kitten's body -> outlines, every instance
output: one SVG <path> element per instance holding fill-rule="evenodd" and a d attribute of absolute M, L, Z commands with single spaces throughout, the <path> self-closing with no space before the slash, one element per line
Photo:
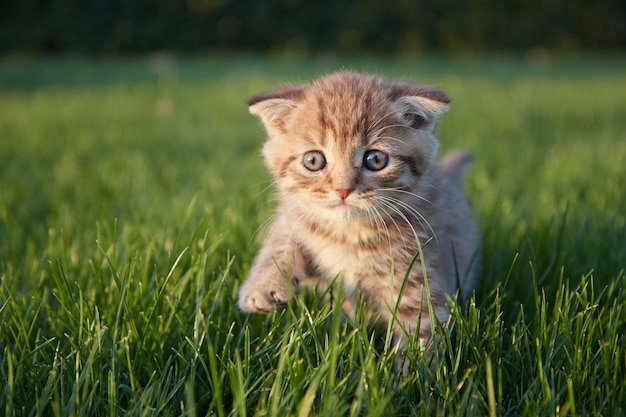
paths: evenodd
<path fill-rule="evenodd" d="M 261 117 L 268 135 L 263 151 L 267 165 L 274 178 L 280 196 L 276 219 L 239 295 L 239 305 L 244 311 L 269 312 L 277 305 L 288 301 L 291 290 L 287 277 L 296 285 L 309 276 L 318 276 L 328 284 L 338 276 L 343 280 L 344 296 L 353 297 L 358 290 L 380 318 L 389 321 L 398 305 L 395 333 L 399 343 L 404 343 L 402 328 L 423 338 L 430 336 L 431 325 L 424 286 L 424 268 L 427 274 L 432 304 L 439 320 L 444 321 L 449 317 L 445 294 L 452 296 L 459 286 L 464 299 L 469 296 L 475 280 L 474 257 L 477 251 L 477 233 L 470 209 L 461 192 L 460 173 L 468 160 L 468 154 L 456 153 L 435 164 L 438 145 L 434 131 L 439 115 L 446 110 L 449 99 L 439 90 L 406 82 L 391 82 L 379 77 L 342 71 L 320 79 L 310 85 L 285 86 L 252 98 L 249 102 L 251 112 Z M 409 268 L 421 249 L 423 255 Z"/>

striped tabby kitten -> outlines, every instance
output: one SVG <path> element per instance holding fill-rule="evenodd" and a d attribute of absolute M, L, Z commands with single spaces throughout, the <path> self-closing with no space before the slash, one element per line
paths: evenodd
<path fill-rule="evenodd" d="M 434 131 L 440 115 L 448 109 L 449 97 L 437 89 L 402 81 L 390 81 L 374 75 L 340 72 L 319 79 L 311 84 L 285 85 L 253 97 L 248 101 L 250 112 L 261 118 L 267 134 L 262 154 L 277 186 L 279 204 L 274 224 L 239 293 L 239 307 L 246 312 L 266 313 L 289 300 L 292 290 L 307 277 L 315 276 L 330 284 L 338 275 L 343 282 L 344 296 L 353 297 L 360 291 L 377 317 L 388 322 L 397 308 L 394 336 L 401 349 L 406 344 L 405 332 L 418 333 L 421 340 L 430 337 L 431 327 L 425 289 L 425 269 L 433 307 L 438 319 L 445 322 L 449 315 L 445 296 L 454 294 L 459 286 L 463 298 L 468 298 L 475 282 L 474 257 L 477 251 L 478 234 L 470 209 L 462 194 L 460 180 L 462 170 L 472 157 L 467 153 L 455 152 L 436 165 L 438 144 Z"/>

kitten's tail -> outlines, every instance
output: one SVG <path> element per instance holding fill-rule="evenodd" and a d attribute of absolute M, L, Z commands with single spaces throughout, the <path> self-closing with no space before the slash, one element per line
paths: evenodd
<path fill-rule="evenodd" d="M 457 150 L 446 154 L 441 160 L 438 165 L 440 170 L 453 182 L 460 185 L 462 179 L 468 165 L 474 160 L 474 156 L 471 152 L 463 150 Z"/>

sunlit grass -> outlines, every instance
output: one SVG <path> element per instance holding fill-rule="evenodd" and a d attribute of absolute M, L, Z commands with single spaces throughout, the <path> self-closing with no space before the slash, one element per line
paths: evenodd
<path fill-rule="evenodd" d="M 623 415 L 626 411 L 626 276 L 626 174 L 626 78 L 623 59 L 556 60 L 546 67 L 515 59 L 465 61 L 340 58 L 269 60 L 247 57 L 169 60 L 162 57 L 156 60 L 110 61 L 5 61 L 0 64 L 0 347 L 0 413 L 7 415 L 526 415 Z M 245 99 L 281 81 L 305 80 L 338 68 L 362 69 L 437 84 L 454 98 L 438 130 L 444 151 L 463 146 L 477 154 L 465 186 L 482 229 L 482 281 L 472 300 L 460 305 L 451 299 L 452 319 L 441 335 L 433 364 L 427 364 L 417 348 L 406 352 L 412 373 L 404 379 L 394 371 L 394 354 L 383 331 L 370 328 L 361 315 L 348 321 L 334 302 L 302 292 L 286 307 L 268 316 L 244 315 L 235 308 L 236 293 L 260 243 L 274 205 L 269 180 L 259 155 L 263 135 L 257 121 L 246 113 Z"/>

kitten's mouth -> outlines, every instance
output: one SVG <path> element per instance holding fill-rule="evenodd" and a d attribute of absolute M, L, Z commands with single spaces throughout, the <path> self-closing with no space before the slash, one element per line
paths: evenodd
<path fill-rule="evenodd" d="M 327 207 L 342 218 L 347 220 L 352 219 L 357 219 L 367 217 L 369 214 L 369 210 L 361 205 L 355 202 L 348 199 L 341 199 L 343 200 L 334 201 L 328 204 Z"/>
<path fill-rule="evenodd" d="M 330 208 L 335 209 L 354 209 L 358 208 L 351 199 L 335 199 L 337 200 L 332 200 L 328 202 L 327 206 Z"/>
<path fill-rule="evenodd" d="M 302 208 L 310 213 L 322 221 L 340 221 L 355 220 L 367 218 L 372 215 L 372 207 L 365 201 L 361 198 L 351 198 L 341 199 L 326 198 L 319 200 L 309 200 L 308 203 L 303 201 Z"/>

